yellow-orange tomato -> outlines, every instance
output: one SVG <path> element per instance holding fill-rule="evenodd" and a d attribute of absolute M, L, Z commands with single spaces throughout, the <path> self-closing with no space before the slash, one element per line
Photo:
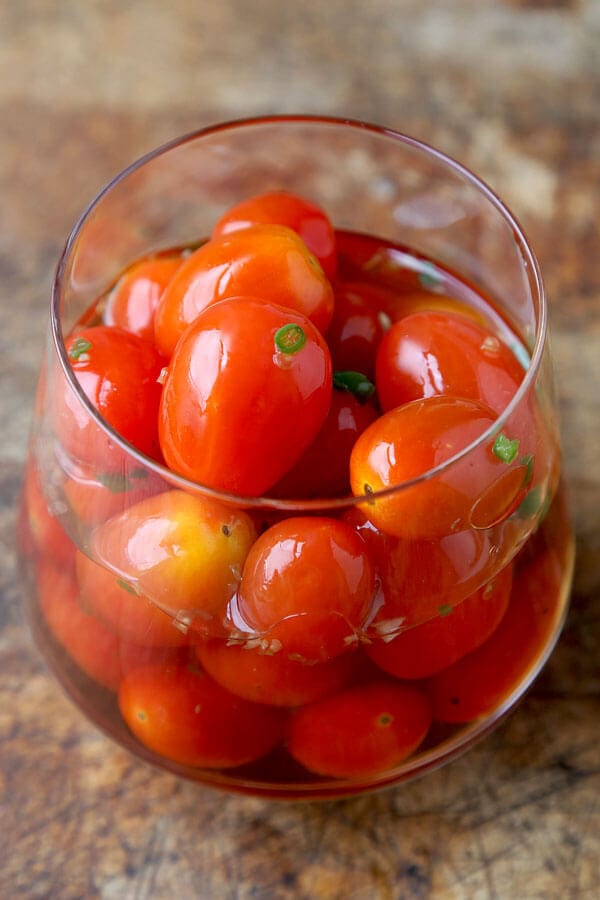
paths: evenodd
<path fill-rule="evenodd" d="M 323 333 L 331 320 L 334 305 L 333 290 L 320 265 L 297 234 L 289 228 L 279 225 L 257 225 L 211 239 L 188 257 L 163 292 L 155 316 L 155 338 L 158 349 L 165 357 L 170 357 L 180 336 L 205 308 L 219 301 L 241 296 L 251 296 L 304 315 Z"/>
<path fill-rule="evenodd" d="M 93 547 L 96 558 L 184 625 L 201 630 L 218 626 L 225 616 L 227 605 L 237 587 L 244 561 L 257 534 L 249 516 L 208 498 L 173 490 L 143 500 L 99 527 L 95 533 Z"/>

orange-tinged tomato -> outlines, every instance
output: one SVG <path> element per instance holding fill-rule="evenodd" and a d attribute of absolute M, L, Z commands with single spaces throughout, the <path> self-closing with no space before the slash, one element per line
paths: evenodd
<path fill-rule="evenodd" d="M 33 463 L 29 462 L 26 469 L 23 492 L 23 501 L 26 529 L 32 539 L 36 554 L 47 556 L 59 565 L 72 566 L 76 549 L 61 523 L 50 511 L 39 481 L 39 475 Z"/>
<path fill-rule="evenodd" d="M 265 637 L 272 648 L 307 662 L 321 662 L 334 657 L 356 645 L 358 632 L 363 626 L 370 612 L 374 591 L 373 571 L 365 543 L 355 530 L 344 522 L 326 517 L 291 517 L 273 526 L 261 535 L 250 552 L 245 564 L 237 601 L 240 617 L 249 630 Z"/>
<path fill-rule="evenodd" d="M 253 196 L 228 209 L 224 215 L 219 219 L 212 232 L 213 237 L 231 233 L 256 224 L 279 224 L 290 228 L 300 236 L 308 248 L 319 261 L 327 277 L 331 280 L 336 274 L 336 242 L 334 229 L 328 217 L 320 207 L 302 197 L 286 191 L 272 191 L 262 194 Z"/>
<path fill-rule="evenodd" d="M 367 647 L 367 652 L 371 660 L 387 673 L 402 679 L 419 679 L 430 676 L 442 670 L 482 644 L 495 631 L 507 609 L 512 583 L 512 565 L 509 565 L 483 587 L 466 598 L 456 606 L 446 605 L 440 607 L 437 616 L 399 634 L 390 641 L 380 638 Z"/>
<path fill-rule="evenodd" d="M 360 778 L 382 774 L 394 768 L 415 751 L 425 738 L 431 723 L 431 706 L 426 696 L 412 686 L 382 679 L 343 690 L 331 696 L 301 708 L 293 714 L 288 731 L 288 748 L 291 755 L 306 768 L 316 774 L 338 778 Z"/>
<path fill-rule="evenodd" d="M 329 409 L 332 389 L 331 359 L 325 341 L 315 327 L 301 315 L 253 298 L 235 298 L 207 308 L 190 327 L 178 345 L 169 365 L 160 408 L 160 441 L 166 462 L 173 470 L 203 485 L 244 496 L 257 496 L 270 489 L 298 460 L 322 427 Z"/>
<path fill-rule="evenodd" d="M 99 473 L 93 470 L 79 466 L 74 468 L 65 481 L 63 487 L 65 498 L 71 510 L 85 526 L 92 527 L 103 522 L 143 499 L 164 489 L 163 482 L 141 467 L 131 467 L 125 472 L 117 472 Z"/>
<path fill-rule="evenodd" d="M 524 376 L 525 372 L 510 348 L 492 332 L 465 318 L 449 313 L 427 311 L 409 315 L 394 324 L 382 339 L 377 351 L 376 368 L 376 379 L 379 401 L 384 412 L 411 401 L 438 395 L 448 395 L 482 402 L 498 415 L 505 409 L 515 394 Z"/>
<path fill-rule="evenodd" d="M 103 323 L 110 326 L 118 326 L 151 342 L 154 342 L 154 319 L 157 306 L 164 290 L 182 263 L 181 254 L 173 256 L 148 257 L 135 263 L 121 276 L 109 294 L 103 314 Z"/>
<path fill-rule="evenodd" d="M 174 647 L 184 646 L 188 641 L 187 635 L 177 627 L 172 617 L 159 608 L 146 597 L 138 593 L 130 583 L 78 551 L 76 557 L 76 566 L 80 603 L 85 610 L 95 615 L 122 638 L 143 646 Z"/>
<path fill-rule="evenodd" d="M 283 713 L 275 708 L 251 703 L 228 692 L 198 668 L 190 665 L 150 666 L 135 670 L 124 679 L 119 690 L 119 706 L 125 722 L 142 744 L 165 758 L 187 766 L 210 768 L 230 768 L 258 759 L 276 746 L 281 741 L 283 726 Z"/>
<path fill-rule="evenodd" d="M 502 433 L 480 444 L 460 460 L 444 469 L 437 475 L 385 497 L 374 497 L 373 493 L 408 482 L 443 464 L 478 440 L 493 424 L 496 417 L 488 407 L 474 401 L 435 395 L 386 412 L 362 433 L 355 444 L 350 461 L 351 484 L 354 495 L 367 498 L 362 510 L 376 526 L 389 534 L 410 539 L 430 539 L 452 534 L 467 527 L 486 528 L 501 522 L 515 510 L 524 496 L 530 475 L 528 464 L 518 458 L 518 444 Z"/>
<path fill-rule="evenodd" d="M 352 680 L 356 653 L 347 653 L 322 663 L 308 664 L 292 658 L 282 650 L 273 653 L 269 652 L 270 641 L 265 641 L 266 653 L 259 641 L 250 641 L 242 645 L 231 644 L 221 640 L 211 640 L 196 644 L 196 651 L 204 669 L 219 683 L 233 693 L 254 702 L 289 707 L 299 706 L 333 693 Z"/>
<path fill-rule="evenodd" d="M 318 262 L 295 232 L 281 225 L 256 225 L 209 240 L 188 257 L 163 293 L 155 316 L 155 340 L 160 351 L 167 357 L 171 356 L 180 337 L 203 310 L 219 301 L 240 296 L 251 296 L 299 313 L 307 318 L 323 333 L 331 320 L 334 302 L 332 287 Z"/>
<path fill-rule="evenodd" d="M 94 534 L 93 548 L 94 556 L 115 574 L 178 620 L 179 624 L 196 630 L 221 633 L 228 604 L 238 585 L 243 564 L 256 535 L 252 520 L 244 513 L 207 498 L 173 490 L 153 496 L 131 507 L 99 527 Z"/>

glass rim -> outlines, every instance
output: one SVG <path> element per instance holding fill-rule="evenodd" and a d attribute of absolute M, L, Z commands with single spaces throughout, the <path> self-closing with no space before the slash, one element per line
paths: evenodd
<path fill-rule="evenodd" d="M 547 301 L 539 264 L 519 221 L 491 187 L 467 167 L 444 152 L 421 140 L 390 128 L 351 118 L 305 114 L 274 114 L 228 120 L 191 131 L 165 142 L 134 160 L 103 186 L 84 209 L 70 231 L 58 261 L 52 285 L 50 325 L 53 345 L 65 377 L 87 413 L 106 434 L 126 455 L 176 488 L 204 495 L 214 500 L 248 509 L 259 509 L 295 512 L 316 512 L 320 510 L 343 510 L 391 497 L 437 477 L 455 466 L 498 433 L 529 392 L 540 368 L 546 342 L 548 326 Z M 88 220 L 104 198 L 131 175 L 156 159 L 183 146 L 217 134 L 259 126 L 296 124 L 341 127 L 369 133 L 411 148 L 435 160 L 467 182 L 481 194 L 511 228 L 514 240 L 520 250 L 524 268 L 529 271 L 533 300 L 538 300 L 535 339 L 523 380 L 502 413 L 473 441 L 448 459 L 415 477 L 369 494 L 311 498 L 277 498 L 269 496 L 245 496 L 217 489 L 191 480 L 144 454 L 120 435 L 101 415 L 84 392 L 69 362 L 61 320 L 60 310 L 65 272 L 73 248 Z"/>

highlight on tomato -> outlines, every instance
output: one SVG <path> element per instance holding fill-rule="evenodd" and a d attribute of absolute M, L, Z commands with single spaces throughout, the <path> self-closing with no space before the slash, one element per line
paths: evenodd
<path fill-rule="evenodd" d="M 150 342 L 154 342 L 154 320 L 157 307 L 163 292 L 184 260 L 180 253 L 171 255 L 152 256 L 138 261 L 123 273 L 107 296 L 102 318 L 105 325 L 120 327 Z"/>

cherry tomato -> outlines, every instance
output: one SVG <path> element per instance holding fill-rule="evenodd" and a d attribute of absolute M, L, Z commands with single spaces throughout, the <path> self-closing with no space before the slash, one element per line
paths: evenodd
<path fill-rule="evenodd" d="M 179 629 L 172 618 L 144 596 L 138 593 L 130 583 L 78 551 L 76 557 L 76 569 L 79 588 L 79 602 L 85 610 L 96 616 L 121 637 L 142 646 L 175 647 L 184 646 L 188 641 L 187 635 Z"/>
<path fill-rule="evenodd" d="M 376 379 L 379 401 L 384 411 L 414 400 L 440 395 L 448 395 L 482 402 L 498 415 L 504 410 L 516 392 L 525 374 L 523 368 L 507 345 L 490 331 L 469 320 L 450 313 L 426 311 L 409 315 L 394 324 L 382 339 L 377 352 Z"/>
<path fill-rule="evenodd" d="M 375 357 L 377 348 L 384 334 L 384 329 L 379 313 L 382 304 L 381 289 L 366 282 L 342 282 L 335 286 L 335 305 L 333 317 L 327 332 L 327 339 L 335 369 L 358 371 L 372 379 L 375 373 Z"/>
<path fill-rule="evenodd" d="M 373 572 L 364 541 L 350 526 L 341 521 L 325 517 L 291 517 L 273 526 L 260 536 L 248 555 L 244 568 L 238 596 L 239 615 L 249 630 L 267 638 L 273 649 L 309 662 L 325 661 L 356 645 L 358 631 L 362 628 L 370 611 L 374 588 Z"/>
<path fill-rule="evenodd" d="M 209 768 L 225 768 L 238 766 L 261 757 L 278 744 L 282 736 L 282 712 L 274 708 L 251 703 L 228 692 L 197 667 L 179 666 L 150 666 L 136 670 L 124 678 L 119 691 L 119 706 L 122 716 L 132 732 L 145 746 L 162 756 L 184 765 Z"/>
<path fill-rule="evenodd" d="M 518 444 L 502 433 L 480 445 L 436 476 L 385 497 L 372 497 L 375 492 L 407 482 L 444 463 L 476 441 L 495 422 L 495 415 L 483 404 L 451 397 L 435 396 L 401 406 L 384 414 L 360 435 L 353 449 L 350 465 L 352 491 L 355 495 L 368 497 L 363 511 L 377 527 L 390 534 L 411 539 L 429 539 L 451 534 L 466 527 L 488 528 L 508 517 L 516 508 L 523 497 L 529 476 L 528 466 L 517 458 Z"/>
<path fill-rule="evenodd" d="M 229 601 L 237 588 L 243 563 L 256 535 L 253 523 L 247 515 L 210 499 L 172 490 L 154 496 L 140 502 L 100 526 L 94 533 L 93 555 L 126 583 L 178 620 L 179 624 L 196 630 L 220 633 Z"/>
<path fill-rule="evenodd" d="M 456 315 L 474 322 L 484 328 L 490 329 L 492 325 L 491 317 L 478 308 L 459 298 L 436 292 L 421 290 L 410 293 L 393 293 L 388 289 L 388 302 L 383 304 L 381 308 L 383 313 L 393 322 L 415 313 L 428 312 L 435 312 Z"/>
<path fill-rule="evenodd" d="M 343 690 L 331 696 L 301 708 L 293 714 L 288 731 L 288 748 L 291 755 L 307 769 L 319 775 L 340 778 L 361 778 L 385 773 L 398 765 L 416 750 L 428 732 L 431 722 L 431 708 L 427 697 L 413 686 L 381 680 Z"/>
<path fill-rule="evenodd" d="M 336 242 L 334 229 L 328 217 L 320 207 L 297 195 L 283 191 L 274 191 L 252 197 L 233 206 L 219 219 L 212 233 L 212 237 L 228 234 L 256 224 L 277 224 L 289 227 L 300 236 L 308 248 L 319 261 L 327 277 L 331 280 L 336 274 Z"/>
<path fill-rule="evenodd" d="M 151 342 L 154 342 L 154 316 L 162 293 L 182 263 L 182 257 L 178 255 L 153 257 L 143 259 L 133 265 L 123 274 L 109 294 L 103 316 L 104 325 L 118 326 Z"/>
<path fill-rule="evenodd" d="M 79 331 L 67 339 L 66 348 L 75 376 L 90 401 L 110 426 L 140 451 L 156 459 L 160 459 L 157 424 L 161 387 L 157 380 L 164 362 L 151 344 L 135 335 L 116 327 L 96 326 Z M 121 470 L 123 466 L 123 453 L 102 430 L 82 404 L 63 376 L 59 374 L 59 381 L 53 401 L 54 423 L 61 441 L 69 454 L 77 461 L 103 472 Z"/>
<path fill-rule="evenodd" d="M 281 225 L 256 225 L 208 241 L 188 257 L 165 290 L 158 306 L 155 321 L 155 340 L 160 351 L 167 357 L 171 356 L 180 337 L 201 312 L 216 302 L 238 296 L 251 296 L 296 312 L 309 319 L 319 331 L 325 332 L 333 312 L 333 290 L 318 262 L 295 232 Z"/>
<path fill-rule="evenodd" d="M 37 584 L 40 607 L 55 639 L 88 676 L 111 691 L 117 690 L 122 674 L 119 649 L 120 643 L 119 637 L 96 618 L 82 609 L 78 602 L 78 587 L 75 578 L 68 572 L 58 570 L 51 562 L 44 562 L 38 567 Z"/>
<path fill-rule="evenodd" d="M 375 568 L 378 587 L 377 612 L 369 626 L 369 635 L 375 640 L 390 639 L 404 629 L 419 625 L 456 606 L 496 576 L 499 570 L 507 564 L 514 553 L 515 542 L 512 530 L 508 537 L 493 530 L 466 529 L 437 539 L 423 540 L 408 540 L 390 535 L 377 529 L 360 510 L 353 509 L 344 513 L 342 518 L 354 527 L 365 541 Z"/>
<path fill-rule="evenodd" d="M 265 641 L 267 652 L 260 646 L 260 641 L 250 641 L 243 645 L 233 645 L 222 640 L 212 640 L 197 644 L 196 651 L 204 669 L 219 683 L 233 693 L 254 702 L 289 707 L 299 706 L 333 693 L 349 682 L 353 674 L 355 663 L 355 653 L 346 653 L 325 662 L 308 665 L 296 659 L 292 659 L 282 650 L 273 653 L 269 652 L 270 641 Z"/>
<path fill-rule="evenodd" d="M 435 719 L 443 722 L 464 723 L 488 714 L 510 696 L 535 669 L 551 635 L 558 624 L 561 579 L 564 572 L 564 564 L 554 550 L 550 549 L 538 555 L 526 565 L 516 569 L 508 610 L 497 628 L 484 644 L 433 677 L 429 683 Z"/>
<path fill-rule="evenodd" d="M 316 437 L 297 463 L 278 483 L 271 492 L 274 496 L 292 498 L 331 497 L 350 493 L 349 464 L 352 449 L 357 438 L 378 416 L 373 403 L 359 401 L 349 390 L 333 390 L 330 408 L 324 424 Z"/>
<path fill-rule="evenodd" d="M 386 672 L 399 678 L 418 679 L 430 676 L 442 670 L 482 644 L 495 631 L 507 609 L 512 583 L 512 565 L 509 565 L 487 584 L 455 606 L 441 606 L 436 617 L 401 633 L 390 641 L 376 640 L 366 649 L 370 659 Z"/>
<path fill-rule="evenodd" d="M 311 323 L 301 315 L 252 298 L 236 298 L 214 305 L 203 312 L 182 338 L 170 363 L 164 387 L 160 413 L 160 442 L 167 464 L 174 470 L 199 483 L 245 496 L 257 496 L 271 488 L 298 460 L 320 430 L 328 413 L 332 389 L 331 361 L 325 341 Z"/>

